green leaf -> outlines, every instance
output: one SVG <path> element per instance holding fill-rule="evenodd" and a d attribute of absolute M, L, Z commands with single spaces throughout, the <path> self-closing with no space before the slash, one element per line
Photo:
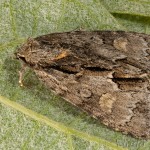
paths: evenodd
<path fill-rule="evenodd" d="M 150 3 L 148 4 L 141 1 L 135 0 L 110 0 L 112 1 L 108 0 L 100 0 L 107 8 L 111 13 L 129 14 L 143 16 L 149 17 L 150 15 Z"/>
<path fill-rule="evenodd" d="M 30 69 L 26 72 L 24 79 L 25 87 L 20 87 L 18 83 L 19 71 L 21 67 L 19 62 L 14 57 L 14 53 L 19 45 L 25 41 L 30 36 L 35 37 L 39 35 L 46 34 L 53 32 L 57 32 L 70 31 L 82 28 L 86 30 L 121 30 L 141 32 L 146 33 L 150 33 L 150 5 L 148 0 L 127 0 L 110 0 L 112 1 L 104 0 L 44 0 L 1 0 L 0 3 L 0 96 L 0 144 L 0 149 L 72 149 L 105 149 L 103 150 L 114 149 L 118 150 L 122 149 L 141 150 L 149 149 L 150 145 L 150 141 L 139 140 L 107 128 L 98 121 L 90 117 L 86 114 L 59 97 L 53 94 L 41 83 Z"/>
<path fill-rule="evenodd" d="M 128 31 L 133 31 L 137 32 L 150 33 L 150 1 L 149 3 L 145 1 L 133 0 L 100 0 L 101 2 L 107 9 L 118 21 L 119 22 L 124 26 L 125 26 Z"/>
<path fill-rule="evenodd" d="M 29 134 L 30 138 L 34 136 L 36 136 L 38 130 L 40 130 L 39 127 L 40 125 L 42 129 L 46 124 L 49 129 L 49 127 L 53 128 L 57 131 L 59 132 L 63 132 L 64 134 L 63 136 L 65 140 L 68 140 L 68 144 L 64 144 L 66 145 L 65 146 L 69 145 L 67 146 L 71 149 L 73 149 L 73 139 L 72 135 L 76 136 L 77 138 L 81 138 L 89 142 L 93 142 L 95 144 L 103 144 L 103 145 L 112 149 L 123 150 L 125 150 L 125 148 L 122 148 L 113 143 L 107 141 L 102 139 L 79 131 L 65 126 L 60 123 L 54 121 L 48 118 L 33 111 L 28 109 L 17 103 L 9 100 L 1 96 L 0 95 L 1 109 L 1 113 L 2 117 L 1 126 L 3 130 L 1 136 L 2 143 L 5 138 L 7 141 L 6 137 L 10 137 L 12 134 L 12 127 L 9 126 L 11 122 L 11 124 L 15 124 L 15 125 L 14 129 L 18 130 L 20 127 L 21 125 L 21 129 L 20 130 L 24 132 L 22 133 L 21 134 L 23 139 L 26 138 L 26 135 L 24 135 L 26 131 L 27 127 L 30 127 L 33 131 Z M 26 140 L 22 140 L 24 141 L 26 141 L 22 143 L 22 148 L 26 147 L 32 141 Z M 44 134 L 40 136 L 46 138 L 46 135 L 48 136 L 49 135 L 44 133 Z M 12 138 L 17 138 L 18 135 L 14 133 L 14 137 Z M 10 127 L 11 135 L 10 132 L 5 129 Z M 55 140 L 59 141 L 60 140 L 59 137 Z M 60 135 L 58 134 L 62 135 L 62 133 L 57 133 L 58 136 Z M 6 141 L 4 144 L 8 145 L 9 140 L 6 144 Z M 6 130 L 6 132 L 8 133 L 5 134 L 4 130 Z M 49 146 L 53 146 L 54 145 L 48 144 Z M 48 132 L 50 131 L 47 129 L 47 133 Z M 29 116 L 30 118 L 26 117 Z M 64 140 L 60 141 L 63 142 L 63 141 Z M 27 124 L 28 121 L 28 126 Z"/>

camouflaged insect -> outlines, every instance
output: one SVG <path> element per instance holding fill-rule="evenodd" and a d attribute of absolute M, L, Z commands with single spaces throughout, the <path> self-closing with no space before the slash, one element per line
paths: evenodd
<path fill-rule="evenodd" d="M 56 33 L 40 36 L 33 39 L 29 39 L 26 43 L 21 46 L 16 54 L 17 58 L 21 59 L 25 63 L 34 70 L 37 75 L 51 90 L 60 95 L 66 100 L 76 106 L 98 119 L 107 126 L 124 133 L 133 135 L 134 137 L 148 139 L 150 138 L 150 35 L 136 33 L 130 32 L 116 31 L 76 31 L 72 32 Z"/>

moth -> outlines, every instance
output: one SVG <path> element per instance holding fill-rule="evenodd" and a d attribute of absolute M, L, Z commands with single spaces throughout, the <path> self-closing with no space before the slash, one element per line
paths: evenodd
<path fill-rule="evenodd" d="M 69 102 L 74 105 L 98 119 L 107 126 L 115 130 L 120 131 L 123 133 L 132 135 L 137 138 L 150 139 L 150 35 L 140 33 L 119 31 L 72 31 L 74 32 L 53 33 L 41 36 L 31 39 L 31 38 L 19 48 L 16 54 L 17 58 L 22 61 L 34 70 L 39 79 L 43 81 L 46 86 Z"/>

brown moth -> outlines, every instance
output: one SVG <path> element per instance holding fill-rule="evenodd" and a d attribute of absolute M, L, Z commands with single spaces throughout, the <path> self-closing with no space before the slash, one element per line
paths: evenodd
<path fill-rule="evenodd" d="M 150 138 L 150 35 L 135 33 L 131 32 L 117 31 L 73 31 L 75 32 L 54 33 L 37 37 L 38 38 L 30 39 L 25 43 L 21 47 L 15 55 L 33 69 L 39 78 L 41 80 L 53 91 L 57 94 L 61 95 L 64 99 L 100 120 L 100 121 L 107 126 L 124 133 L 133 135 L 134 137 L 148 139 Z"/>

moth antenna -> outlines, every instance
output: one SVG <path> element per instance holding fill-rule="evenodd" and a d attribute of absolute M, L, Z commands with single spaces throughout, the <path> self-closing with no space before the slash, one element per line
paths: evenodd
<path fill-rule="evenodd" d="M 22 67 L 20 71 L 19 72 L 19 84 L 22 88 L 24 86 L 23 83 L 23 76 L 26 70 L 26 66 L 28 66 L 24 63 L 22 63 Z"/>

